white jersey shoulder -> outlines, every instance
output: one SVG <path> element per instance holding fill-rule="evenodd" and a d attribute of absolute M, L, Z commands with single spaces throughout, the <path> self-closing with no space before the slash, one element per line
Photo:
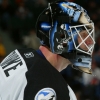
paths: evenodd
<path fill-rule="evenodd" d="M 0 97 L 1 95 L 0 99 L 3 100 L 23 100 L 23 92 L 25 87 L 27 83 L 26 79 L 25 74 L 27 70 L 26 64 L 24 60 L 21 56 L 19 52 L 17 51 L 19 50 L 15 50 L 12 52 L 6 57 L 5 58 L 0 64 Z"/>
<path fill-rule="evenodd" d="M 27 86 L 27 81 L 25 75 L 26 71 L 27 73 L 27 68 L 26 64 L 24 60 L 18 51 L 19 50 L 15 50 L 9 54 L 0 64 L 0 100 L 23 100 L 24 91 L 26 84 Z M 69 92 L 70 100 L 77 100 L 75 95 L 73 91 L 70 87 L 69 85 L 68 88 Z"/>
<path fill-rule="evenodd" d="M 73 91 L 69 85 L 68 86 L 69 93 L 70 99 L 71 100 L 77 100 L 77 99 L 74 92 Z"/>

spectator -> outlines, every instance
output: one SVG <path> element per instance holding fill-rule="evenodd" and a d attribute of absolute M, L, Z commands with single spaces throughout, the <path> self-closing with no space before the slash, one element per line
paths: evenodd
<path fill-rule="evenodd" d="M 3 44 L 1 36 L 0 37 L 0 62 L 3 60 L 6 55 L 6 50 L 4 45 Z"/>
<path fill-rule="evenodd" d="M 0 13 L 1 23 L 1 27 L 3 30 L 7 30 L 8 29 L 10 17 L 13 15 L 13 10 L 11 6 L 8 1 L 9 0 L 2 0 L 2 2 L 0 6 Z"/>
<path fill-rule="evenodd" d="M 92 68 L 93 74 L 91 75 L 84 73 L 83 74 L 84 90 L 84 93 L 83 91 L 84 96 L 82 97 L 84 97 L 91 100 L 100 100 L 100 69 L 97 65 L 97 63 L 95 58 L 94 56 L 92 64 Z"/>
<path fill-rule="evenodd" d="M 35 29 L 34 31 L 33 29 L 29 31 L 29 35 L 28 36 L 24 36 L 23 38 L 24 44 L 25 45 L 30 48 L 38 49 L 39 45 L 40 47 L 40 42 L 38 38 L 36 36 Z"/>

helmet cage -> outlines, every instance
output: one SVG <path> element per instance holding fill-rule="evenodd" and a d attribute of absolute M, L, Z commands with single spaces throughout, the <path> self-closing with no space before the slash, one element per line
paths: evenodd
<path fill-rule="evenodd" d="M 94 39 L 94 27 L 93 23 L 89 23 L 91 24 L 78 25 L 74 26 L 69 26 L 71 33 L 72 38 L 74 45 L 75 49 L 78 51 L 82 52 L 86 54 L 92 55 L 94 47 L 95 42 Z M 82 36 L 83 35 L 85 34 L 83 32 L 82 35 L 81 34 L 80 35 L 81 31 L 85 31 L 87 34 L 87 36 L 85 38 L 83 37 Z M 89 37 L 91 42 L 92 40 L 92 44 L 87 45 L 89 44 L 86 44 L 86 41 L 85 43 L 86 39 L 88 41 L 90 40 L 88 39 Z M 78 36 L 81 40 L 80 44 L 79 42 L 78 44 L 78 40 L 79 39 L 75 40 L 75 35 L 78 39 Z M 86 49 L 84 49 L 81 47 L 83 44 Z M 73 32 L 74 30 L 74 34 Z"/>

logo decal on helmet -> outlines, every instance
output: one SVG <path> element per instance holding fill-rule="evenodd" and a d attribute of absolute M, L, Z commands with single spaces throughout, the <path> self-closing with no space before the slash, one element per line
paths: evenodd
<path fill-rule="evenodd" d="M 51 88 L 44 88 L 40 90 L 36 95 L 34 100 L 56 100 L 56 95 L 55 91 Z"/>
<path fill-rule="evenodd" d="M 44 30 L 50 30 L 51 26 L 47 23 L 41 23 L 41 28 Z"/>

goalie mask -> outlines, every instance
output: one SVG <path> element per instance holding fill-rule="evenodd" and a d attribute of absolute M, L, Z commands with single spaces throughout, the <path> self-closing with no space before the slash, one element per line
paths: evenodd
<path fill-rule="evenodd" d="M 52 52 L 60 55 L 68 59 L 72 62 L 74 68 L 78 69 L 81 71 L 88 73 L 92 73 L 91 69 L 92 55 L 94 47 L 95 42 L 94 39 L 94 23 L 92 22 L 87 14 L 86 10 L 80 6 L 74 3 L 65 1 L 56 1 L 49 4 L 47 9 L 44 10 L 40 15 L 37 21 L 37 36 L 40 38 L 42 45 L 46 45 L 46 46 L 50 47 L 50 48 Z"/>

